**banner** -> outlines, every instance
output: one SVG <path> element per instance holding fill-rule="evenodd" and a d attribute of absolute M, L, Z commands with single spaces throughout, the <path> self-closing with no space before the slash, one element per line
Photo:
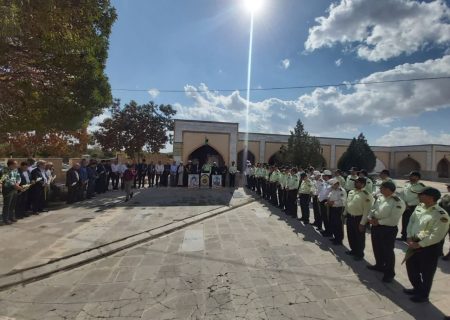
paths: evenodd
<path fill-rule="evenodd" d="M 197 174 L 189 174 L 188 177 L 188 188 L 198 188 L 199 186 L 199 175 Z"/>
<path fill-rule="evenodd" d="M 210 177 L 208 173 L 202 173 L 200 177 L 200 187 L 203 188 L 209 188 L 209 185 Z"/>
<path fill-rule="evenodd" d="M 222 176 L 220 175 L 212 175 L 212 188 L 221 188 L 222 186 Z"/>

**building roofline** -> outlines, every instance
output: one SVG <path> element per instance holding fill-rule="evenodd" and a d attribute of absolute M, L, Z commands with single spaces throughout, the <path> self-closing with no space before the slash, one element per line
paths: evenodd
<path fill-rule="evenodd" d="M 223 124 L 228 124 L 239 125 L 239 123 L 235 122 L 227 122 L 217 121 L 199 120 L 192 120 L 178 119 L 174 119 L 174 121 L 185 122 L 189 122 L 193 123 L 197 122 L 206 123 Z"/>
<path fill-rule="evenodd" d="M 416 145 L 401 145 L 385 146 L 371 145 L 371 147 L 387 148 L 400 147 L 422 147 L 431 146 L 446 147 L 450 147 L 450 145 L 438 144 L 418 144 Z"/>
<path fill-rule="evenodd" d="M 273 136 L 279 136 L 288 137 L 291 135 L 289 134 L 280 134 L 264 133 L 252 132 L 247 133 L 250 134 L 262 135 Z M 353 139 L 351 138 L 341 138 L 331 137 L 315 136 L 310 136 L 315 137 L 321 139 L 325 139 L 342 140 L 347 140 L 351 141 Z M 246 132 L 237 132 L 240 134 L 246 134 Z"/>

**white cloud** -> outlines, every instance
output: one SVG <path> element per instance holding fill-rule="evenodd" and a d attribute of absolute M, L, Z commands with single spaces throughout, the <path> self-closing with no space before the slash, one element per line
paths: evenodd
<path fill-rule="evenodd" d="M 450 79 L 366 85 L 360 85 L 353 88 L 319 88 L 294 100 L 282 100 L 275 97 L 258 102 L 250 102 L 250 131 L 281 133 L 286 133 L 294 126 L 297 119 L 302 119 L 308 131 L 315 134 L 336 136 L 349 132 L 353 133 L 363 129 L 365 125 L 372 124 L 387 125 L 398 119 L 409 116 L 415 116 L 427 111 L 431 111 L 450 107 L 450 90 L 448 90 Z M 185 88 L 186 94 L 195 103 L 191 106 L 175 105 L 178 111 L 177 118 L 239 122 L 242 128 L 245 124 L 246 114 L 246 101 L 238 91 L 225 95 L 210 91 L 206 85 L 202 84 L 197 88 L 188 84 Z M 372 82 L 401 79 L 447 76 L 450 72 L 450 54 L 440 59 L 426 61 L 422 63 L 400 65 L 390 70 L 375 73 L 363 78 L 360 82 Z"/>
<path fill-rule="evenodd" d="M 285 59 L 281 61 L 281 64 L 282 68 L 286 70 L 287 69 L 290 67 L 290 63 L 291 63 L 289 59 Z"/>
<path fill-rule="evenodd" d="M 408 127 L 401 127 L 395 128 L 375 141 L 377 145 L 384 146 L 407 145 L 430 144 L 448 144 L 450 140 L 450 132 L 444 133 L 444 132 L 434 135 L 422 128 L 413 126 Z"/>
<path fill-rule="evenodd" d="M 342 59 L 340 59 L 342 58 L 338 59 L 335 61 L 335 65 L 338 67 L 342 65 Z"/>
<path fill-rule="evenodd" d="M 107 118 L 111 117 L 111 113 L 109 109 L 105 109 L 103 113 L 98 116 L 92 118 L 87 129 L 89 133 L 91 133 L 99 129 L 99 128 L 98 124 L 102 122 Z"/>
<path fill-rule="evenodd" d="M 450 9 L 443 0 L 437 0 L 429 2 L 412 0 L 341 0 L 341 2 L 332 4 L 329 8 L 327 17 L 323 16 L 316 18 L 317 25 L 309 29 L 309 35 L 305 45 L 306 50 L 310 52 L 322 47 L 330 47 L 337 43 L 345 45 L 354 45 L 359 57 L 372 61 L 386 60 L 404 54 L 410 54 L 417 51 L 430 44 L 440 45 L 444 46 L 450 43 Z"/>
<path fill-rule="evenodd" d="M 148 92 L 151 97 L 152 98 L 154 99 L 155 98 L 159 95 L 160 91 L 158 89 L 154 88 L 150 89 L 149 88 Z"/>

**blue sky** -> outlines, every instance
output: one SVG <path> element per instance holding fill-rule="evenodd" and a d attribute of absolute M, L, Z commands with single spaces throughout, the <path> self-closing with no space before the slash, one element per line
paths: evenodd
<path fill-rule="evenodd" d="M 252 87 L 261 88 L 341 83 L 347 81 L 373 81 L 440 76 L 450 76 L 450 10 L 448 1 L 382 0 L 351 0 L 334 2 L 322 0 L 262 0 L 262 7 L 255 15 Z M 151 101 L 174 105 L 178 111 L 177 118 L 239 122 L 241 131 L 245 129 L 245 92 L 217 92 L 213 89 L 237 89 L 246 87 L 250 14 L 241 0 L 114 0 L 118 16 L 111 35 L 107 73 L 115 96 L 125 103 L 133 99 L 141 103 Z M 310 133 L 323 136 L 352 137 L 363 131 L 371 144 L 384 145 L 431 143 L 450 143 L 450 129 L 448 123 L 450 116 L 450 79 L 418 82 L 351 87 L 252 92 L 250 108 L 250 132 L 288 133 L 299 117 Z M 182 93 L 146 92 L 151 89 L 182 89 Z M 115 90 L 121 88 L 140 90 L 132 92 Z M 95 118 L 94 123 L 108 115 Z"/>

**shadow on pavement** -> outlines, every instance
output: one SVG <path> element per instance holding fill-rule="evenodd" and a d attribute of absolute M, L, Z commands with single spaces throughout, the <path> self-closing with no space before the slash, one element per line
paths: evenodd
<path fill-rule="evenodd" d="M 345 246 L 333 246 L 326 236 L 325 238 L 319 233 L 315 229 L 312 225 L 305 225 L 297 219 L 288 216 L 279 209 L 264 201 L 260 200 L 265 204 L 272 215 L 276 216 L 290 226 L 293 232 L 304 235 L 304 241 L 308 241 L 314 243 L 323 251 L 331 252 L 339 263 L 349 266 L 358 277 L 361 283 L 366 286 L 369 290 L 376 292 L 378 294 L 387 298 L 416 319 L 444 319 L 444 314 L 431 303 L 427 303 L 415 304 L 409 300 L 409 296 L 405 295 L 402 291 L 404 287 L 400 283 L 395 280 L 391 283 L 386 284 L 381 281 L 382 274 L 367 270 L 365 265 L 370 264 L 365 260 L 359 261 L 355 261 L 349 256 L 344 253 L 349 249 Z M 444 267 L 443 261 L 440 261 L 439 266 L 448 269 L 448 264 Z M 396 261 L 397 265 L 402 261 Z"/>

